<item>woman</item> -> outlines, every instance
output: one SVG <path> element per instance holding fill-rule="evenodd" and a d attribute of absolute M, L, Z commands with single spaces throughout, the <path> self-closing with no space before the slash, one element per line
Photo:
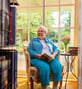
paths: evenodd
<path fill-rule="evenodd" d="M 37 31 L 37 38 L 35 38 L 31 39 L 30 43 L 27 50 L 28 50 L 29 53 L 31 58 L 31 63 L 34 67 L 38 68 L 40 76 L 40 78 L 42 89 L 47 89 L 47 87 L 49 84 L 50 69 L 51 71 L 52 69 L 53 77 L 53 89 L 57 89 L 57 85 L 59 81 L 62 81 L 62 75 L 61 77 L 62 73 L 62 67 L 58 60 L 57 55 L 61 54 L 60 53 L 60 49 L 59 51 L 58 47 L 55 46 L 52 42 L 52 41 L 46 38 L 47 30 L 47 28 L 43 26 L 40 26 Z M 42 60 L 44 59 L 40 56 L 43 54 L 45 53 L 50 56 L 54 59 L 48 63 Z"/>

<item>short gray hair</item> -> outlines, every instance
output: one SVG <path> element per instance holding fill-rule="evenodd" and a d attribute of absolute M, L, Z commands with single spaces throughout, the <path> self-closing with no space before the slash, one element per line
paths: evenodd
<path fill-rule="evenodd" d="M 38 27 L 37 31 L 40 29 L 44 29 L 47 35 L 48 30 L 45 26 L 41 26 L 39 27 Z"/>

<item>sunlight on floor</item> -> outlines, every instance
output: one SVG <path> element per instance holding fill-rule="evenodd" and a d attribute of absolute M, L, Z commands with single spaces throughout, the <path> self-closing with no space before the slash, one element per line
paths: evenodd
<path fill-rule="evenodd" d="M 17 78 L 17 81 L 18 85 L 17 89 L 27 89 L 27 82 L 26 78 Z M 34 83 L 34 89 L 41 89 L 41 84 L 38 84 Z M 48 87 L 52 88 L 53 82 L 50 82 L 50 86 Z M 65 82 L 63 82 L 62 87 L 65 85 Z"/>

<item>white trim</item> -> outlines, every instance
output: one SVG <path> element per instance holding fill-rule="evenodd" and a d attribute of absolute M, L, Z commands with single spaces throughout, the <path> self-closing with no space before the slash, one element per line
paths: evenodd
<path fill-rule="evenodd" d="M 28 0 L 28 31 L 27 29 L 28 33 L 28 43 L 30 40 L 30 0 Z"/>
<path fill-rule="evenodd" d="M 45 5 L 45 7 L 59 7 L 59 3 L 58 5 L 56 4 L 52 5 Z M 75 4 L 60 4 L 60 6 L 75 6 Z M 21 5 L 16 7 L 18 8 L 17 9 L 23 8 L 27 8 L 27 4 L 26 6 L 24 5 L 25 6 Z M 43 7 L 43 5 L 39 5 L 41 6 L 30 6 L 30 8 L 32 8 Z"/>
<path fill-rule="evenodd" d="M 74 29 L 74 27 L 60 27 L 60 29 Z M 23 27 L 19 28 L 19 27 L 15 29 L 19 30 L 23 30 L 24 28 L 24 30 L 29 29 L 27 27 L 21 28 Z M 59 27 L 47 27 L 47 29 L 59 29 Z M 36 28 L 34 27 L 30 27 L 30 29 L 37 29 L 37 26 Z"/>
<path fill-rule="evenodd" d="M 81 87 L 82 83 L 82 0 L 79 0 L 79 49 L 78 62 L 78 89 L 82 89 L 82 85 Z"/>
<path fill-rule="evenodd" d="M 43 22 L 43 26 L 45 26 L 45 0 L 43 0 L 43 19 L 42 17 Z"/>

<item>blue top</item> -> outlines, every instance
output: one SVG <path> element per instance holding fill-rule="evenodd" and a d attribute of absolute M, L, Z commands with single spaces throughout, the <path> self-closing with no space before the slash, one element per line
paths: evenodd
<path fill-rule="evenodd" d="M 31 59 L 37 58 L 36 57 L 37 54 L 42 54 L 43 45 L 42 44 L 38 38 L 35 38 L 31 39 L 31 40 L 27 49 L 30 55 Z M 52 41 L 49 39 L 45 38 L 45 42 L 49 48 L 50 53 L 53 54 L 53 52 L 58 51 L 58 56 L 60 53 L 60 51 L 58 47 L 54 45 Z"/>

